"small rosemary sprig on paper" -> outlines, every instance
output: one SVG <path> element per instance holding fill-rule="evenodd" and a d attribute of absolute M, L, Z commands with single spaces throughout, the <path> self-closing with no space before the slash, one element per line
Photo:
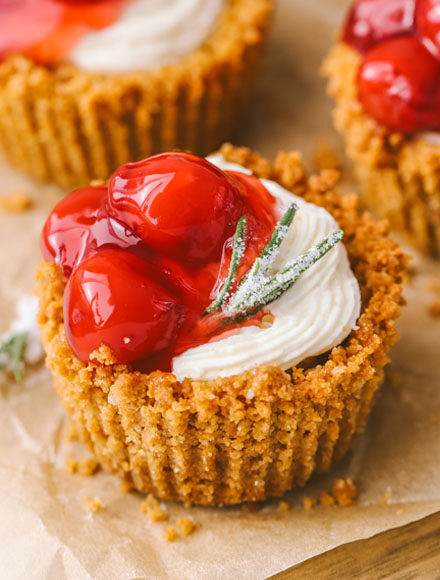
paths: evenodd
<path fill-rule="evenodd" d="M 28 334 L 27 332 L 22 332 L 14 334 L 5 340 L 0 346 L 0 371 L 7 369 L 12 370 L 16 382 L 21 381 L 24 361 L 24 356 L 27 344 Z"/>
<path fill-rule="evenodd" d="M 234 237 L 232 258 L 227 278 L 215 300 L 209 305 L 204 314 L 211 314 L 221 308 L 226 317 L 232 320 L 238 319 L 243 320 L 257 312 L 278 298 L 292 286 L 302 274 L 322 258 L 343 238 L 344 233 L 341 229 L 334 231 L 312 247 L 304 254 L 286 264 L 282 270 L 273 274 L 269 273 L 278 255 L 280 246 L 285 237 L 296 214 L 297 206 L 293 203 L 287 210 L 275 228 L 270 240 L 243 278 L 234 292 L 229 294 L 245 251 L 245 229 L 246 221 L 244 217 L 240 218 Z"/>

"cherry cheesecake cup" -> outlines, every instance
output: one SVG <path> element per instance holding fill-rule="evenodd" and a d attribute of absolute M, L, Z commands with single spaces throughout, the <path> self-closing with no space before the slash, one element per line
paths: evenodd
<path fill-rule="evenodd" d="M 323 64 L 323 73 L 328 79 L 328 91 L 337 103 L 333 114 L 335 126 L 344 137 L 346 150 L 360 184 L 364 200 L 374 213 L 389 220 L 393 228 L 405 234 L 417 249 L 438 259 L 440 255 L 440 68 L 439 23 L 435 15 L 439 4 L 434 0 L 357 0 L 352 5 L 339 40 Z"/>
<path fill-rule="evenodd" d="M 234 234 L 223 248 L 222 259 L 228 255 L 229 273 L 252 251 L 255 257 L 268 238 L 271 252 L 262 251 L 260 258 L 273 256 L 288 228 L 298 228 L 293 247 L 310 235 L 313 218 L 341 227 L 325 239 L 333 241 L 325 249 L 322 242 L 293 263 L 306 273 L 293 287 L 258 312 L 252 305 L 250 318 L 238 317 L 218 343 L 207 339 L 205 321 L 228 315 L 241 290 L 257 271 L 247 263 L 241 282 L 228 286 L 229 276 L 220 268 L 222 284 L 206 295 L 197 329 L 205 329 L 202 342 L 193 330 L 186 337 L 186 345 L 196 346 L 174 359 L 172 371 L 154 370 L 169 365 L 169 354 L 156 353 L 143 368 L 124 351 L 140 340 L 163 340 L 173 323 L 174 290 L 162 291 L 162 303 L 154 297 L 156 283 L 149 284 L 150 304 L 162 305 L 155 315 L 156 324 L 146 337 L 118 324 L 124 321 L 114 319 L 112 329 L 102 318 L 103 308 L 113 307 L 121 287 L 134 287 L 109 240 L 90 246 L 90 252 L 66 252 L 66 241 L 78 239 L 74 233 L 57 232 L 54 224 L 60 224 L 66 215 L 59 204 L 55 219 L 49 218 L 42 236 L 43 261 L 37 273 L 37 291 L 40 300 L 39 325 L 55 387 L 79 435 L 105 469 L 118 475 L 138 490 L 163 498 L 205 505 L 224 505 L 263 500 L 305 484 L 313 473 L 325 472 L 345 455 L 364 426 L 383 376 L 389 349 L 399 339 L 394 324 L 403 303 L 401 283 L 406 259 L 396 244 L 387 237 L 387 224 L 375 222 L 367 213 L 359 214 L 357 196 L 340 196 L 334 189 L 337 176 L 333 171 L 309 178 L 298 152 L 280 153 L 274 164 L 245 148 L 226 146 L 209 160 L 234 171 L 220 177 L 231 183 L 237 179 L 258 197 L 257 212 L 266 204 L 270 211 L 252 223 L 252 211 L 239 209 L 233 218 L 244 212 L 248 217 L 245 225 L 240 217 Z M 161 156 L 118 170 L 110 183 L 110 206 L 124 212 L 124 223 L 154 246 L 165 243 L 163 223 L 156 232 L 130 207 L 118 193 L 129 180 L 136 185 L 150 163 L 176 163 L 175 157 Z M 308 320 L 307 328 L 289 335 L 290 318 L 273 364 L 264 359 L 265 349 L 270 347 L 269 331 L 291 311 Z M 265 190 L 281 190 L 288 207 L 270 238 L 274 223 Z M 180 288 L 189 288 L 182 272 L 166 258 L 163 271 Z M 243 343 L 252 362 L 241 372 L 232 372 Z M 136 305 L 137 296 L 126 302 L 132 320 L 143 320 L 144 310 Z M 121 280 L 112 286 L 111 300 L 101 276 L 105 271 L 107 286 L 113 267 L 121 273 Z M 197 244 L 185 248 L 185 269 L 189 258 L 205 264 L 207 256 L 195 255 Z M 336 298 L 331 308 L 318 298 L 335 284 Z M 118 247 L 131 243 L 129 260 L 134 262 L 140 251 L 125 234 Z M 263 301 L 262 287 L 255 283 L 247 299 Z M 316 356 L 294 355 L 295 343 L 304 334 L 301 353 L 314 352 Z M 336 313 L 337 329 L 330 340 L 325 329 Z M 94 319 L 103 342 L 95 342 L 89 320 Z M 69 205 L 75 228 L 83 224 Z M 307 350 L 324 333 L 326 342 Z M 181 209 L 190 203 L 182 188 Z M 224 203 L 225 212 L 234 212 L 236 205 Z M 168 250 L 179 253 L 184 241 Z M 266 219 L 269 236 L 261 232 Z M 316 294 L 314 275 L 321 280 Z M 227 343 L 245 337 L 232 348 Z M 111 258 L 103 269 L 98 261 Z M 162 329 L 160 316 L 169 317 Z M 339 295 L 338 286 L 344 286 L 345 296 Z M 265 270 L 265 260 L 260 259 L 260 270 Z M 120 364 L 121 356 L 133 361 Z M 89 213 L 83 223 L 91 224 Z M 243 252 L 244 239 L 250 246 Z M 203 277 L 209 276 L 209 263 Z M 163 174 L 170 175 L 168 164 Z"/>
<path fill-rule="evenodd" d="M 144 0 L 99 0 L 91 2 L 64 0 L 26 0 L 0 8 L 0 149 L 10 163 L 35 178 L 58 183 L 63 187 L 74 187 L 88 184 L 93 179 L 106 179 L 121 164 L 175 148 L 206 154 L 234 134 L 241 121 L 252 95 L 271 19 L 273 0 L 166 0 L 154 3 Z"/>

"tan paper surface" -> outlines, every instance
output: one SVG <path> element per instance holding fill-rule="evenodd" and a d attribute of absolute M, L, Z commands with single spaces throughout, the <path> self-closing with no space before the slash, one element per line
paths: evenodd
<path fill-rule="evenodd" d="M 51 580 L 128 580 L 152 578 L 193 579 L 247 578 L 260 579 L 344 542 L 362 538 L 421 517 L 440 509 L 440 373 L 439 369 L 440 321 L 427 316 L 427 306 L 434 298 L 428 287 L 440 266 L 417 258 L 419 273 L 407 288 L 408 307 L 399 323 L 402 339 L 392 352 L 392 369 L 400 378 L 397 386 L 384 385 L 364 436 L 358 442 L 355 452 L 327 476 L 314 479 L 305 489 L 288 494 L 286 498 L 294 507 L 288 514 L 277 511 L 278 502 L 269 503 L 257 514 L 244 513 L 240 508 L 218 509 L 195 508 L 188 510 L 174 503 L 166 504 L 171 516 L 170 523 L 153 524 L 139 510 L 140 494 L 122 495 L 115 478 L 102 472 L 93 478 L 66 474 L 63 463 L 72 446 L 63 439 L 67 421 L 53 391 L 48 373 L 42 367 L 31 371 L 22 384 L 0 384 L 0 554 L 1 578 Z M 280 148 L 298 147 L 310 155 L 317 135 L 328 134 L 337 142 L 330 123 L 330 103 L 323 94 L 323 84 L 315 74 L 340 19 L 347 0 L 280 0 L 276 23 L 251 129 L 241 135 L 240 141 L 271 156 Z M 42 222 L 57 198 L 57 190 L 35 186 L 1 166 L 2 194 L 22 186 L 35 195 L 36 207 L 27 214 L 0 216 L 0 331 L 7 330 L 17 296 L 32 289 L 35 266 L 39 260 L 38 239 Z M 303 495 L 317 497 L 322 490 L 330 490 L 334 477 L 352 475 L 359 487 L 359 505 L 348 508 L 317 508 L 306 512 L 302 507 Z M 181 515 L 191 516 L 199 528 L 194 535 L 169 544 L 162 539 L 163 529 Z M 99 498 L 107 507 L 92 515 L 85 508 L 84 497 Z M 381 500 L 388 491 L 391 500 L 386 506 Z M 80 446 L 76 456 L 86 456 Z"/>

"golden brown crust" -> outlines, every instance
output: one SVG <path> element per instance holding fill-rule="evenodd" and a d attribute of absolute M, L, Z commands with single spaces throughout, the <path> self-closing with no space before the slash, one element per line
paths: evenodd
<path fill-rule="evenodd" d="M 271 19 L 273 0 L 228 0 L 216 28 L 204 44 L 178 63 L 154 70 L 113 75 L 84 72 L 72 65 L 65 64 L 51 68 L 41 67 L 22 57 L 11 58 L 0 65 L 0 148 L 12 164 L 39 179 L 54 181 L 65 187 L 86 185 L 93 179 L 106 179 L 121 164 L 143 158 L 158 152 L 175 148 L 189 149 L 204 155 L 219 146 L 226 138 L 230 138 L 243 113 L 251 93 Z"/>
<path fill-rule="evenodd" d="M 352 444 L 354 436 L 362 429 L 372 405 L 374 394 L 382 380 L 388 350 L 397 339 L 395 323 L 402 302 L 400 282 L 406 260 L 400 249 L 387 236 L 387 224 L 374 222 L 369 214 L 358 215 L 356 196 L 342 197 L 334 191 L 335 173 L 327 171 L 318 177 L 307 178 L 299 153 L 280 153 L 274 165 L 247 150 L 226 145 L 221 149 L 227 160 L 252 168 L 256 175 L 269 177 L 313 203 L 323 206 L 333 214 L 346 233 L 345 242 L 353 268 L 362 289 L 363 307 L 358 326 L 342 345 L 332 350 L 325 363 L 308 369 L 294 368 L 287 373 L 275 366 L 265 365 L 236 376 L 209 381 L 185 380 L 179 383 L 172 374 L 157 372 L 147 375 L 131 371 L 124 365 L 83 364 L 72 354 L 64 335 L 62 302 L 64 283 L 57 266 L 42 262 L 37 275 L 37 289 L 40 299 L 39 321 L 47 355 L 47 363 L 55 378 L 55 386 L 81 437 L 105 468 L 131 481 L 136 488 L 161 498 L 213 505 L 262 500 L 270 496 L 279 496 L 296 485 L 304 485 L 313 472 L 325 471 L 345 454 Z M 246 397 L 250 388 L 255 393 L 251 401 Z"/>
<path fill-rule="evenodd" d="M 323 65 L 323 74 L 329 78 L 328 91 L 335 100 L 334 121 L 337 128 L 344 135 L 347 154 L 353 162 L 355 172 L 362 186 L 362 192 L 368 205 L 380 216 L 388 218 L 392 226 L 404 232 L 419 249 L 437 258 L 440 258 L 440 146 L 414 136 L 391 132 L 380 126 L 364 113 L 357 99 L 357 88 L 356 79 L 361 57 L 357 52 L 344 43 L 339 43 L 333 49 Z"/>

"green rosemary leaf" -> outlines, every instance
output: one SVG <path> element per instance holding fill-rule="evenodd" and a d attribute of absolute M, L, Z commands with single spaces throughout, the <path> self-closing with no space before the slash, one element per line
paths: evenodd
<path fill-rule="evenodd" d="M 266 274 L 278 254 L 278 250 L 288 231 L 297 211 L 297 205 L 293 202 L 288 208 L 276 226 L 269 241 L 258 257 L 262 266 L 262 273 Z"/>
<path fill-rule="evenodd" d="M 233 247 L 231 261 L 228 275 L 217 297 L 206 309 L 203 314 L 203 316 L 214 312 L 220 308 L 227 298 L 236 277 L 238 269 L 244 254 L 245 248 L 245 244 L 244 240 L 247 223 L 247 219 L 243 216 L 238 221 L 233 241 Z"/>
<path fill-rule="evenodd" d="M 329 252 L 342 238 L 345 233 L 341 230 L 336 230 L 313 247 L 304 254 L 300 256 L 278 273 L 268 278 L 264 278 L 254 287 L 248 288 L 248 292 L 245 296 L 236 294 L 231 299 L 228 304 L 228 308 L 236 311 L 247 312 L 251 315 L 257 312 L 278 298 L 294 284 L 302 274 Z"/>
<path fill-rule="evenodd" d="M 10 367 L 13 372 L 16 383 L 22 380 L 22 368 L 24 359 L 24 355 L 27 344 L 27 340 L 28 336 L 27 332 L 21 332 L 13 335 L 8 339 L 3 342 L 0 346 L 0 371 Z"/>

